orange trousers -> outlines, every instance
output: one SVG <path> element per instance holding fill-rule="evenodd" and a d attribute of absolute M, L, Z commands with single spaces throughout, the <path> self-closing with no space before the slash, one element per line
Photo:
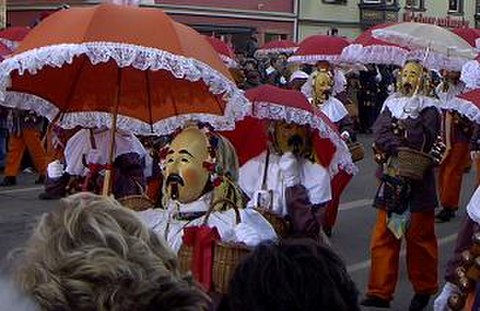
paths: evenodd
<path fill-rule="evenodd" d="M 11 135 L 9 138 L 5 169 L 5 176 L 17 176 L 19 171 L 23 155 L 27 147 L 34 163 L 35 167 L 40 174 L 46 174 L 46 154 L 41 141 L 41 132 L 35 129 L 24 129 L 19 136 Z"/>
<path fill-rule="evenodd" d="M 469 150 L 469 144 L 466 142 L 462 142 L 453 144 L 446 157 L 440 166 L 438 178 L 440 203 L 444 207 L 455 209 L 459 209 L 459 202 L 463 177 L 465 169 L 468 165 L 470 157 Z"/>
<path fill-rule="evenodd" d="M 406 257 L 408 276 L 410 281 L 413 285 L 415 293 L 420 294 L 434 294 L 438 289 L 437 271 L 438 261 L 438 247 L 434 229 L 435 218 L 434 209 L 433 211 L 418 213 L 412 213 L 409 226 L 405 235 L 406 243 Z M 387 212 L 378 209 L 377 221 L 375 226 L 371 243 L 371 268 L 367 295 L 372 295 L 388 300 L 392 300 L 398 278 L 401 241 L 395 237 L 387 227 Z"/>

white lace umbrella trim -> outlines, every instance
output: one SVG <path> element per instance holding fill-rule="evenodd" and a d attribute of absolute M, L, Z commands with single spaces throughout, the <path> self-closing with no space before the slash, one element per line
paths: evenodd
<path fill-rule="evenodd" d="M 323 55 L 294 55 L 288 58 L 288 62 L 295 63 L 309 64 L 313 65 L 320 61 L 327 61 L 334 64 L 338 64 L 344 61 L 342 59 L 340 55 L 341 54 L 333 54 L 331 55 L 325 54 Z"/>
<path fill-rule="evenodd" d="M 480 108 L 470 101 L 456 97 L 452 99 L 442 106 L 443 109 L 456 111 L 464 116 L 474 123 L 480 124 Z"/>
<path fill-rule="evenodd" d="M 262 119 L 283 120 L 289 123 L 293 123 L 301 125 L 308 125 L 312 128 L 318 130 L 320 137 L 328 139 L 335 145 L 336 149 L 335 153 L 328 169 L 331 177 L 335 176 L 338 172 L 339 168 L 344 170 L 351 175 L 355 175 L 358 171 L 358 169 L 351 159 L 351 155 L 346 144 L 336 131 L 332 128 L 319 116 L 302 109 L 280 105 L 269 102 L 255 102 L 253 115 L 257 118 Z"/>
<path fill-rule="evenodd" d="M 393 46 L 384 46 L 380 45 L 364 46 L 360 44 L 352 44 L 343 49 L 341 56 L 342 60 L 348 63 L 358 63 L 367 64 L 371 63 L 378 64 L 392 64 L 402 66 L 406 60 L 408 54 L 408 50 L 399 47 Z"/>
<path fill-rule="evenodd" d="M 463 66 L 461 74 L 461 80 L 465 83 L 468 88 L 475 89 L 480 88 L 480 65 L 479 61 L 475 60 L 467 62 L 464 66 Z"/>
<path fill-rule="evenodd" d="M 234 128 L 234 122 L 251 113 L 251 104 L 245 97 L 243 92 L 229 79 L 224 75 L 206 64 L 196 59 L 173 54 L 167 51 L 130 44 L 107 42 L 90 42 L 78 44 L 63 44 L 48 46 L 30 50 L 13 56 L 3 61 L 0 65 L 0 100 L 5 101 L 0 104 L 15 108 L 30 109 L 52 120 L 59 110 L 52 104 L 35 96 L 25 102 L 25 96 L 15 92 L 9 95 L 6 91 L 10 83 L 10 74 L 17 69 L 20 76 L 27 72 L 35 74 L 45 66 L 55 67 L 59 68 L 66 64 L 72 64 L 74 56 L 86 55 L 93 65 L 114 60 L 120 68 L 131 67 L 141 70 L 150 70 L 154 71 L 165 70 L 169 71 L 175 78 L 196 81 L 202 80 L 208 87 L 210 92 L 215 95 L 222 94 L 222 98 L 226 103 L 224 115 L 202 114 L 188 114 L 175 116 L 156 122 L 153 126 L 155 133 L 162 135 L 175 130 L 191 120 L 209 123 L 217 130 L 230 130 Z M 111 126 L 111 117 L 109 113 L 91 111 L 91 112 L 64 113 L 61 121 L 65 127 L 73 127 L 77 125 L 92 127 Z M 119 115 L 118 122 L 119 128 L 132 131 L 138 134 L 142 133 L 147 134 L 151 133 L 151 126 L 142 121 L 126 116 Z"/>
<path fill-rule="evenodd" d="M 463 66 L 470 60 L 465 58 L 450 56 L 446 55 L 432 51 L 430 51 L 427 56 L 425 50 L 415 50 L 408 53 L 407 59 L 413 59 L 417 60 L 421 62 L 423 66 L 431 70 L 443 70 L 441 69 L 452 71 L 461 71 Z"/>
<path fill-rule="evenodd" d="M 278 54 L 283 54 L 281 53 L 289 54 L 293 53 L 299 48 L 297 47 L 290 47 L 288 48 L 272 48 L 258 49 L 255 53 L 255 55 L 259 55 Z"/>

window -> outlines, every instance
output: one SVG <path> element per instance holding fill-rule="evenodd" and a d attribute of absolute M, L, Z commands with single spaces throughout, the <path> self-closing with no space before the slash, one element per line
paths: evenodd
<path fill-rule="evenodd" d="M 463 13 L 463 0 L 448 0 L 448 9 L 449 13 Z"/>
<path fill-rule="evenodd" d="M 425 8 L 425 0 L 407 0 L 406 3 L 405 7 L 408 9 L 413 9 L 424 10 Z"/>

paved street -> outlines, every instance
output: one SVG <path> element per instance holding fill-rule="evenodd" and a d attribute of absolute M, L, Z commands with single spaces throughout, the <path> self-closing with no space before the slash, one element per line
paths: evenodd
<path fill-rule="evenodd" d="M 376 186 L 373 176 L 375 167 L 369 147 L 371 143 L 370 137 L 360 136 L 366 147 L 367 158 L 359 164 L 361 171 L 353 180 L 347 189 L 342 201 L 338 224 L 333 233 L 332 242 L 336 250 L 342 255 L 346 262 L 349 270 L 359 289 L 363 293 L 366 287 L 370 265 L 369 258 L 369 244 L 371 231 L 375 220 L 375 210 L 370 207 Z M 52 208 L 55 202 L 39 201 L 36 196 L 41 192 L 41 187 L 33 185 L 34 178 L 30 175 L 24 175 L 19 181 L 20 186 L 0 190 L 0 253 L 3 270 L 9 266 L 7 255 L 12 249 L 22 246 L 27 237 L 36 218 L 44 212 Z M 451 253 L 454 243 L 457 231 L 464 216 L 464 208 L 451 223 L 437 225 L 437 234 L 440 247 L 440 264 L 439 275 L 442 283 L 443 268 Z M 391 310 L 403 311 L 408 310 L 409 302 L 413 293 L 406 273 L 404 255 L 401 263 L 402 267 L 395 297 Z M 474 172 L 465 175 L 462 199 L 462 207 L 466 204 L 474 189 Z"/>

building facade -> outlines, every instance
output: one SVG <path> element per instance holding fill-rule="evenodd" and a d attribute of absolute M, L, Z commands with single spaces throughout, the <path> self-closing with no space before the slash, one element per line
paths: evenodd
<path fill-rule="evenodd" d="M 299 39 L 314 34 L 325 34 L 333 28 L 338 29 L 338 35 L 353 38 L 366 29 L 377 24 L 412 20 L 425 23 L 430 23 L 449 28 L 462 27 L 475 27 L 480 26 L 480 0 L 300 0 L 298 21 L 299 27 Z"/>
<path fill-rule="evenodd" d="M 142 0 L 140 5 L 160 8 L 179 22 L 186 24 L 205 34 L 220 37 L 227 42 L 231 42 L 234 47 L 242 48 L 253 35 L 260 45 L 267 41 L 278 39 L 295 39 L 297 27 L 297 2 L 293 0 L 246 0 L 236 1 L 214 0 Z M 101 1 L 86 1 L 22 0 L 7 0 L 7 18 L 10 25 L 31 25 L 42 11 L 53 11 L 62 4 L 67 4 L 73 6 L 81 6 L 97 4 Z"/>

